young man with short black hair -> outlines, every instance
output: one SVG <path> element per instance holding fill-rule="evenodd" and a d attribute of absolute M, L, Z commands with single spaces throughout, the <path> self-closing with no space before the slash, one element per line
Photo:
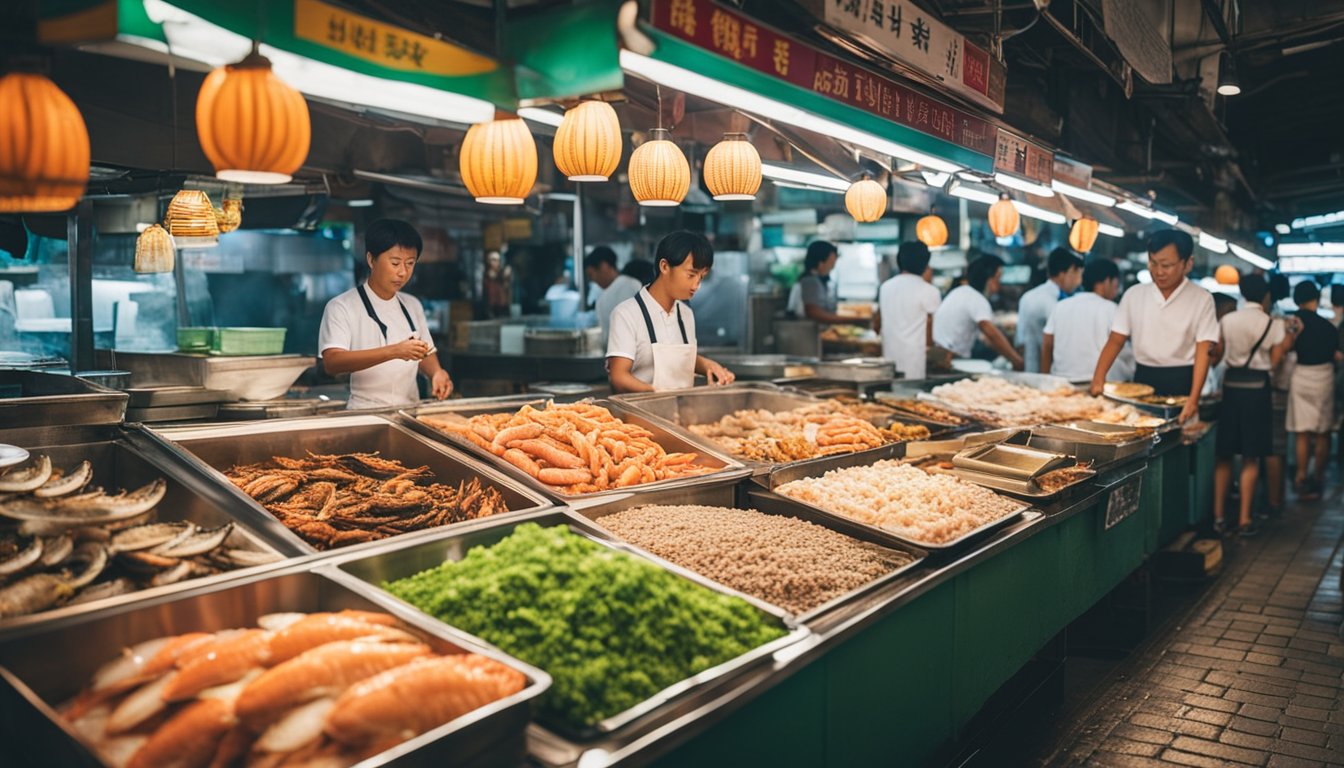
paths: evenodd
<path fill-rule="evenodd" d="M 596 301 L 595 312 L 601 331 L 600 349 L 605 350 L 609 332 L 610 315 L 616 306 L 637 294 L 642 287 L 642 283 L 636 279 L 617 270 L 615 253 L 609 246 L 597 246 L 584 258 L 584 272 L 587 280 L 602 289 Z"/>
<path fill-rule="evenodd" d="M 1059 247 L 1051 252 L 1047 260 L 1047 281 L 1025 292 L 1019 300 L 1015 342 L 1023 351 L 1026 370 L 1030 372 L 1043 371 L 1041 360 L 1044 330 L 1051 313 L 1059 302 L 1072 296 L 1082 281 L 1084 261 L 1069 248 Z"/>
<path fill-rule="evenodd" d="M 938 291 L 931 283 L 930 251 L 923 242 L 907 241 L 900 244 L 897 257 L 898 274 L 884 282 L 879 289 L 879 312 L 873 324 L 881 334 L 883 357 L 893 361 L 896 370 L 906 379 L 923 379 L 926 374 L 927 350 L 932 341 L 933 316 L 942 301 Z"/>
<path fill-rule="evenodd" d="M 990 348 L 1010 361 L 1014 370 L 1021 371 L 1024 367 L 1024 360 L 1001 331 L 992 323 L 993 311 L 988 297 L 998 291 L 1004 263 L 999 257 L 991 255 L 982 255 L 967 265 L 966 285 L 959 285 L 948 293 L 934 315 L 933 336 L 935 343 L 962 358 L 970 358 L 976 340 L 982 333 L 986 343 Z"/>
<path fill-rule="evenodd" d="M 1081 283 L 1087 290 L 1058 302 L 1044 327 L 1040 371 L 1076 381 L 1090 380 L 1101 351 L 1108 339 L 1117 308 L 1116 300 L 1120 287 L 1119 269 L 1110 259 L 1098 258 L 1086 264 Z M 1127 344 L 1107 374 L 1108 380 L 1128 381 L 1133 375 L 1134 364 L 1132 351 Z"/>

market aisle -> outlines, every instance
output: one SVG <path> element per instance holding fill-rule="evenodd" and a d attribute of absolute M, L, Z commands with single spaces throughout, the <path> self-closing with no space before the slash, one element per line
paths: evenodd
<path fill-rule="evenodd" d="M 1344 642 L 1341 638 L 1341 536 L 1344 532 L 1344 504 L 1337 489 L 1322 502 L 1290 505 L 1283 518 L 1269 525 L 1261 539 L 1228 542 L 1229 568 L 1183 622 L 1176 624 L 1131 663 L 1120 666 L 1044 761 L 1052 766 L 1213 766 L 1246 764 L 1271 767 L 1344 765 Z"/>

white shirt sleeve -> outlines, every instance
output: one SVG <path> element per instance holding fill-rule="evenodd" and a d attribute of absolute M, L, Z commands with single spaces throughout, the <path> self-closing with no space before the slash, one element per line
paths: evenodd
<path fill-rule="evenodd" d="M 352 325 L 346 308 L 343 303 L 333 300 L 328 302 L 324 310 L 319 332 L 319 354 L 333 348 L 345 350 L 353 349 Z"/>
<path fill-rule="evenodd" d="M 1212 297 L 1208 296 L 1202 303 L 1195 322 L 1195 342 L 1218 342 L 1220 335 L 1220 330 Z M 1275 324 L 1278 326 L 1279 340 L 1283 338 L 1282 324 Z M 1274 336 L 1276 330 L 1271 330 L 1270 337 Z"/>
<path fill-rule="evenodd" d="M 1132 327 L 1130 313 L 1133 306 L 1137 301 L 1136 293 L 1137 287 L 1125 292 L 1120 301 L 1112 323 L 1111 331 L 1128 337 L 1132 335 Z"/>
<path fill-rule="evenodd" d="M 608 334 L 607 357 L 623 357 L 633 361 L 636 359 L 638 344 L 637 328 L 635 322 L 634 313 L 623 311 L 624 301 L 611 313 Z"/>
<path fill-rule="evenodd" d="M 941 304 L 942 300 L 941 296 L 937 289 L 930 285 L 925 284 L 928 290 L 923 292 L 924 295 L 923 308 L 924 313 L 930 315 L 936 312 Z"/>
<path fill-rule="evenodd" d="M 1269 333 L 1262 347 L 1268 349 L 1282 343 L 1286 337 L 1286 330 L 1284 322 L 1282 318 L 1275 318 Z"/>
<path fill-rule="evenodd" d="M 993 312 L 992 307 L 988 299 L 979 291 L 975 291 L 967 307 L 967 311 L 971 318 L 977 326 L 984 321 L 992 321 L 993 317 Z"/>
<path fill-rule="evenodd" d="M 1043 333 L 1049 335 L 1054 335 L 1054 321 L 1058 310 L 1059 304 L 1056 304 L 1056 309 L 1051 312 L 1046 321 L 1043 329 Z"/>

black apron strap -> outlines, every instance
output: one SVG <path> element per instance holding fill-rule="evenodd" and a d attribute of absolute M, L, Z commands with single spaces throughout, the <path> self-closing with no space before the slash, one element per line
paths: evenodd
<path fill-rule="evenodd" d="M 681 310 L 681 304 L 678 302 L 676 306 L 678 323 L 683 344 L 689 344 L 688 337 Z"/>
<path fill-rule="evenodd" d="M 643 317 L 649 336 L 651 345 L 658 343 L 654 326 L 650 314 L 644 301 L 638 292 L 634 297 Z M 683 328 L 683 337 L 685 336 L 684 327 Z"/>
<path fill-rule="evenodd" d="M 368 316 L 375 322 L 379 329 L 385 342 L 387 341 L 387 326 L 378 316 L 369 298 L 364 284 L 357 285 L 357 291 Z M 398 303 L 404 316 L 413 334 L 417 331 L 415 324 L 405 304 L 398 298 Z"/>

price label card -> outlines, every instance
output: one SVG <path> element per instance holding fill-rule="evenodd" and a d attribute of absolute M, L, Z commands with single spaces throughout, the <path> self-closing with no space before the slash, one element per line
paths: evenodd
<path fill-rule="evenodd" d="M 1107 505 L 1104 528 L 1108 530 L 1137 511 L 1140 500 L 1142 476 L 1140 475 L 1125 482 L 1111 491 Z"/>

